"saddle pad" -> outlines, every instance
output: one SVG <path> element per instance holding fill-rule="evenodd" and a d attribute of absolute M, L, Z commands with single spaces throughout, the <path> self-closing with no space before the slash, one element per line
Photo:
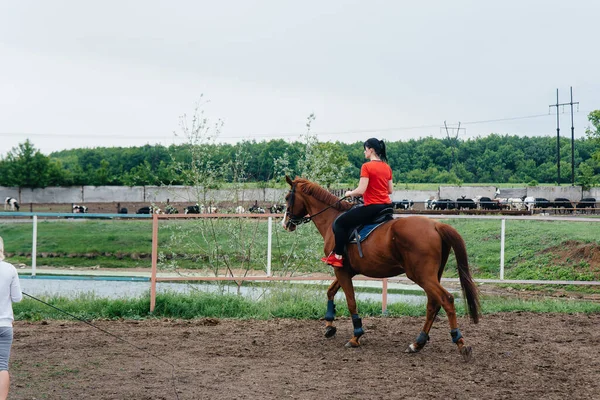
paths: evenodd
<path fill-rule="evenodd" d="M 358 237 L 359 241 L 360 242 L 364 241 L 370 234 L 373 231 L 378 227 L 388 221 L 385 221 L 377 224 L 373 224 L 365 225 L 363 226 L 358 233 Z M 357 239 L 355 235 L 349 243 L 357 243 Z"/>

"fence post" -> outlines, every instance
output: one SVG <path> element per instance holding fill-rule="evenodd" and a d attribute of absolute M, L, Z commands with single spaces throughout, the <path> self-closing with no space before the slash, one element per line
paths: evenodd
<path fill-rule="evenodd" d="M 506 219 L 503 218 L 501 221 L 501 240 L 500 261 L 500 280 L 504 280 L 504 266 L 505 244 L 505 225 Z"/>
<path fill-rule="evenodd" d="M 32 245 L 32 270 L 31 275 L 32 277 L 36 276 L 37 251 L 37 215 L 33 215 L 33 224 Z"/>
<path fill-rule="evenodd" d="M 383 277 L 382 282 L 382 314 L 387 314 L 387 303 L 388 279 Z"/>
<path fill-rule="evenodd" d="M 267 276 L 271 276 L 271 269 L 272 247 L 272 217 L 268 217 L 268 228 L 267 259 Z"/>
<path fill-rule="evenodd" d="M 157 265 L 158 231 L 158 215 L 153 213 L 152 226 L 152 248 L 151 252 L 152 264 L 151 281 L 151 285 L 150 312 L 153 312 L 155 308 L 156 298 L 156 281 L 157 269 Z"/>

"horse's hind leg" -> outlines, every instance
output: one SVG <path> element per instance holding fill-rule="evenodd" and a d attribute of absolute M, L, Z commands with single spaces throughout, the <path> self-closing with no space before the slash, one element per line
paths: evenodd
<path fill-rule="evenodd" d="M 436 282 L 429 290 L 425 289 L 429 296 L 430 290 L 435 296 L 439 296 L 439 300 L 441 305 L 444 309 L 448 317 L 450 328 L 451 329 L 450 333 L 454 344 L 456 344 L 459 352 L 465 361 L 470 361 L 472 354 L 472 349 L 470 346 L 466 346 L 464 338 L 459 330 L 454 303 L 454 296 L 442 287 L 440 283 Z"/>
<path fill-rule="evenodd" d="M 441 307 L 443 307 L 448 317 L 449 323 L 451 329 L 450 333 L 453 341 L 457 346 L 460 353 L 465 361 L 469 361 L 471 357 L 472 351 L 471 347 L 465 345 L 465 341 L 458 327 L 454 302 L 454 296 L 450 293 L 438 282 L 432 282 L 427 285 L 421 285 L 428 295 L 427 315 L 425 324 L 422 331 L 417 338 L 415 342 L 410 344 L 406 352 L 413 353 L 420 351 L 425 345 L 429 339 L 428 334 L 432 326 L 434 320 Z"/>
<path fill-rule="evenodd" d="M 334 298 L 341 286 L 336 278 L 329 287 L 327 291 L 327 296 L 328 300 L 327 305 L 327 310 L 325 315 L 326 327 L 325 333 L 325 337 L 330 338 L 336 335 L 337 328 L 333 324 L 335 317 L 335 309 Z"/>
<path fill-rule="evenodd" d="M 428 299 L 426 317 L 426 321 L 423 328 L 421 332 L 416 339 L 414 343 L 411 343 L 405 351 L 407 353 L 414 353 L 418 352 L 425 346 L 429 339 L 429 333 L 436 317 L 441 307 L 437 299 L 433 297 L 428 295 Z"/>
<path fill-rule="evenodd" d="M 429 333 L 437 315 L 441 308 L 439 289 L 431 292 L 426 292 L 428 297 L 426 319 L 423 329 L 416 339 L 415 343 L 411 343 L 405 351 L 407 353 L 415 353 L 421 350 L 425 346 L 429 339 Z M 440 283 L 445 266 L 449 257 L 450 249 L 446 243 L 442 242 L 442 250 L 440 266 L 439 267 L 437 277 L 438 286 L 443 289 Z M 425 287 L 422 283 L 420 287 Z"/>

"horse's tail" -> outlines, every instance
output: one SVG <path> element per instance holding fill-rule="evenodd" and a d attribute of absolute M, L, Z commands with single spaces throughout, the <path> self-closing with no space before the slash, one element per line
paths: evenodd
<path fill-rule="evenodd" d="M 452 247 L 456 258 L 458 269 L 459 278 L 464 298 L 471 318 L 474 323 L 478 323 L 480 314 L 480 306 L 477 288 L 471 276 L 468 264 L 468 260 L 465 242 L 456 229 L 449 225 L 441 223 L 437 223 L 436 229 L 443 241 Z"/>

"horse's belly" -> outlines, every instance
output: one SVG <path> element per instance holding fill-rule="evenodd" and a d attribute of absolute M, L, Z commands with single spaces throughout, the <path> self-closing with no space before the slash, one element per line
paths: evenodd
<path fill-rule="evenodd" d="M 373 278 L 387 278 L 397 276 L 402 274 L 405 272 L 403 268 L 399 267 L 388 267 L 386 268 L 367 268 L 362 270 L 355 268 L 358 273 L 365 276 Z"/>
<path fill-rule="evenodd" d="M 369 257 L 366 255 L 361 258 L 356 251 L 356 254 L 351 254 L 349 260 L 352 267 L 357 273 L 368 277 L 379 278 L 384 278 L 396 276 L 405 273 L 404 268 L 395 260 L 387 260 L 376 257 Z"/>

